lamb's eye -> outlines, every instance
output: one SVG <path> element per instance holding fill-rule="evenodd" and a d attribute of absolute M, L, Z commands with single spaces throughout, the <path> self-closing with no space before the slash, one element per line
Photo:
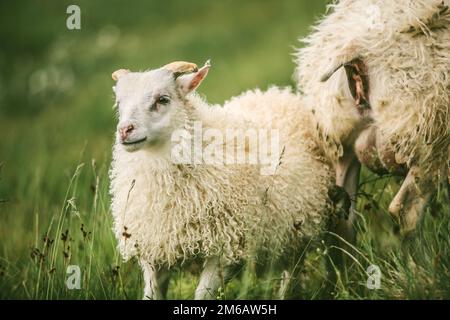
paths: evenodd
<path fill-rule="evenodd" d="M 170 101 L 168 96 L 164 95 L 160 96 L 157 100 L 157 103 L 164 105 L 169 103 L 169 101 Z"/>
<path fill-rule="evenodd" d="M 165 95 L 163 95 L 158 97 L 150 108 L 151 111 L 159 111 L 161 105 L 165 105 L 169 103 L 170 101 L 169 97 Z"/>

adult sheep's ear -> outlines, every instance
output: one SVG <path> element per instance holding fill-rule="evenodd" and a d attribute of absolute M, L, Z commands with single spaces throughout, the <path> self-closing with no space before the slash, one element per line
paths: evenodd
<path fill-rule="evenodd" d="M 115 71 L 114 71 L 111 76 L 114 81 L 118 81 L 119 78 L 125 74 L 129 73 L 131 71 L 127 69 L 120 69 Z"/>
<path fill-rule="evenodd" d="M 342 67 L 343 67 L 350 62 L 358 58 L 359 58 L 359 53 L 360 51 L 358 46 L 352 44 L 340 52 L 335 56 L 331 58 L 327 65 L 325 69 L 326 71 L 321 77 L 320 81 L 325 82 L 329 80 L 334 73 Z"/>
<path fill-rule="evenodd" d="M 211 67 L 210 60 L 208 60 L 202 68 L 197 71 L 192 73 L 179 76 L 176 80 L 178 86 L 184 94 L 187 94 L 192 91 L 196 89 L 207 75 L 210 67 Z"/>

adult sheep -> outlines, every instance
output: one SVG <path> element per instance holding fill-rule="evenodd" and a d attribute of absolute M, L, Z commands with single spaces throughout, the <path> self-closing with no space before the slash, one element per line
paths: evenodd
<path fill-rule="evenodd" d="M 305 46 L 296 53 L 298 87 L 307 96 L 319 122 L 317 137 L 326 146 L 325 151 L 336 165 L 337 183 L 345 186 L 350 193 L 355 194 L 359 169 L 359 161 L 375 171 L 389 171 L 407 176 L 389 207 L 389 211 L 396 219 L 404 235 L 413 231 L 428 201 L 437 188 L 439 181 L 445 179 L 448 172 L 450 107 L 450 29 L 450 13 L 448 9 L 449 0 L 404 0 L 390 1 L 368 0 L 342 0 L 330 6 L 331 12 L 315 27 L 313 32 L 304 40 Z M 341 224 L 341 232 L 349 239 L 354 238 L 353 216 Z"/>
<path fill-rule="evenodd" d="M 167 289 L 168 271 L 171 267 L 196 260 L 204 261 L 204 267 L 195 295 L 197 299 L 214 298 L 218 288 L 229 275 L 232 266 L 258 253 L 264 252 L 278 257 L 299 249 L 304 240 L 318 234 L 326 220 L 330 207 L 330 201 L 327 194 L 334 182 L 334 177 L 312 139 L 313 124 L 309 113 L 299 108 L 302 99 L 288 90 L 272 88 L 266 92 L 250 91 L 232 99 L 223 106 L 211 106 L 193 92 L 208 73 L 209 64 L 199 69 L 191 63 L 176 62 L 154 70 L 143 72 L 132 72 L 122 69 L 112 74 L 117 83 L 114 88 L 119 119 L 110 174 L 114 228 L 122 256 L 127 259 L 136 255 L 142 268 L 145 282 L 144 297 L 152 299 L 163 298 Z M 259 148 L 269 148 L 270 163 L 255 157 L 252 132 L 262 132 L 264 136 L 275 130 L 279 135 L 271 135 L 265 143 L 259 135 Z M 220 139 L 234 128 L 248 133 L 240 146 L 235 140 L 243 137 Z M 237 163 L 234 152 L 243 151 L 245 163 Z M 212 162 L 204 156 L 205 151 L 217 157 Z M 205 134 L 197 141 L 199 128 Z"/>

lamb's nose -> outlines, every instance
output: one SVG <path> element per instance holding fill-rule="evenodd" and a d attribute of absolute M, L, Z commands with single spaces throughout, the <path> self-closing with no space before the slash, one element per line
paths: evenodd
<path fill-rule="evenodd" d="M 133 132 L 134 128 L 135 127 L 131 124 L 129 125 L 124 126 L 120 128 L 119 129 L 119 134 L 122 141 L 126 140 L 127 137 Z"/>

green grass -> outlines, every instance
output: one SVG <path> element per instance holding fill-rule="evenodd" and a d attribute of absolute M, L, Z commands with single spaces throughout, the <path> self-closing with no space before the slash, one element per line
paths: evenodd
<path fill-rule="evenodd" d="M 307 34 L 309 25 L 325 10 L 325 1 L 247 1 L 227 0 L 211 4 L 205 1 L 137 1 L 131 5 L 123 1 L 78 1 L 82 11 L 82 30 L 69 32 L 65 27 L 67 1 L 0 2 L 0 71 L 0 164 L 0 299 L 139 299 L 142 295 L 142 277 L 136 261 L 122 263 L 113 234 L 108 191 L 108 172 L 115 121 L 112 109 L 111 72 L 122 67 L 140 70 L 162 65 L 173 60 L 190 60 L 201 64 L 208 58 L 212 58 L 213 68 L 200 90 L 213 103 L 218 103 L 246 89 L 256 87 L 267 88 L 268 84 L 292 85 L 291 75 L 294 67 L 290 54 L 298 36 Z M 442 188 L 428 210 L 416 236 L 402 245 L 393 234 L 387 207 L 399 185 L 395 178 L 386 177 L 364 185 L 358 199 L 359 235 L 356 247 L 348 252 L 355 261 L 341 277 L 333 297 L 341 299 L 379 299 L 450 298 L 450 231 L 448 194 Z M 320 299 L 327 297 L 327 280 L 324 261 L 330 249 L 319 241 L 319 246 L 308 252 L 304 268 L 286 298 Z M 249 298 L 273 298 L 277 296 L 280 274 L 270 269 L 258 278 L 254 274 L 254 264 L 249 264 L 220 292 L 220 298 L 238 299 Z M 173 270 L 173 280 L 169 289 L 169 298 L 192 298 L 197 278 L 195 272 Z M 371 264 L 379 265 L 382 273 L 380 290 L 366 289 L 366 269 Z M 80 265 L 82 290 L 67 290 L 67 265 Z M 373 180 L 377 177 L 365 171 L 360 182 Z"/>

